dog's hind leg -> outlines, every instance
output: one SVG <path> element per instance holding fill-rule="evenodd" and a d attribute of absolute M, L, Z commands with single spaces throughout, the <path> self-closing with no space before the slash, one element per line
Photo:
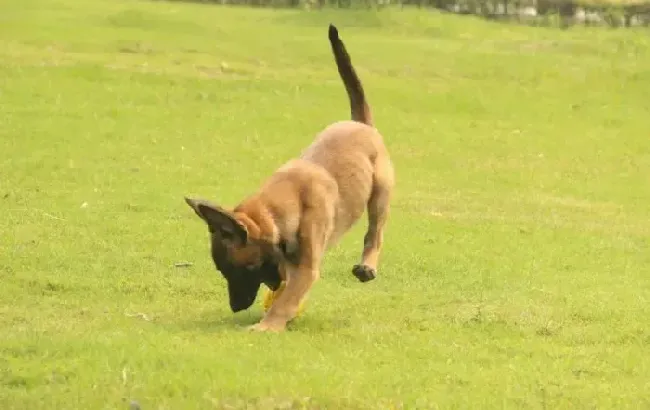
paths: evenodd
<path fill-rule="evenodd" d="M 386 158 L 378 165 L 371 195 L 367 205 L 368 217 L 368 228 L 364 238 L 364 245 L 361 262 L 353 267 L 352 272 L 361 282 L 366 282 L 375 278 L 377 273 L 378 261 L 383 241 L 383 235 L 384 227 L 387 221 L 389 212 L 391 195 L 394 184 L 394 172 L 389 160 Z"/>

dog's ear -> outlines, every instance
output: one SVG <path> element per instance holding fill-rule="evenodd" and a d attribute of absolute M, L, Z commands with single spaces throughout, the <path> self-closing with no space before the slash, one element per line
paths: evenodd
<path fill-rule="evenodd" d="M 247 244 L 248 234 L 245 226 L 235 219 L 234 215 L 226 210 L 216 205 L 212 204 L 207 201 L 199 199 L 191 199 L 186 197 L 184 201 L 194 210 L 196 214 L 206 222 L 211 232 L 218 231 L 224 239 L 236 241 L 240 244 Z"/>

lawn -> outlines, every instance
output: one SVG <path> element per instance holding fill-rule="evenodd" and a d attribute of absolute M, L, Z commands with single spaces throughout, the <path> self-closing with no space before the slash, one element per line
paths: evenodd
<path fill-rule="evenodd" d="M 0 15 L 0 383 L 0 409 L 120 409 L 138 402 L 141 409 L 274 408 L 344 409 L 412 408 L 650 408 L 650 41 L 648 31 L 575 28 L 564 30 L 507 25 L 428 11 L 386 9 L 379 12 L 270 10 L 145 1 L 3 0 Z M 360 256 L 365 218 L 328 255 L 302 316 L 284 334 L 256 334 L 243 330 L 262 316 L 259 300 L 248 312 L 230 313 L 224 283 L 208 255 L 207 229 L 183 201 L 184 195 L 201 196 L 230 207 L 255 189 L 272 170 L 299 153 L 328 122 L 349 117 L 348 103 L 330 53 L 326 24 L 336 23 L 361 76 L 397 169 L 397 187 L 377 280 L 362 285 L 349 272 Z"/>

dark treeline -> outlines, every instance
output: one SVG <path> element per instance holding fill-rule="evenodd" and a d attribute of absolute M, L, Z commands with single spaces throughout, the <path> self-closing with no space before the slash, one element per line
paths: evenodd
<path fill-rule="evenodd" d="M 432 8 L 452 13 L 478 15 L 489 19 L 520 22 L 535 25 L 557 26 L 565 28 L 575 24 L 610 26 L 615 27 L 650 26 L 650 2 L 631 4 L 609 3 L 598 3 L 587 0 L 185 0 L 195 2 L 262 7 L 315 9 L 328 7 L 345 8 L 370 8 L 379 9 L 387 6 Z"/>

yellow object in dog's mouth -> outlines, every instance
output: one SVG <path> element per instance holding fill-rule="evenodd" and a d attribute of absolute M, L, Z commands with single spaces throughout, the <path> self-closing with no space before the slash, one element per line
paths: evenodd
<path fill-rule="evenodd" d="M 276 291 L 273 291 L 267 288 L 262 300 L 262 304 L 264 312 L 268 311 L 273 303 L 280 295 L 284 290 L 286 286 L 286 281 L 282 281 L 280 285 Z M 300 302 L 296 316 L 297 317 L 303 312 L 304 308 L 304 300 Z"/>

